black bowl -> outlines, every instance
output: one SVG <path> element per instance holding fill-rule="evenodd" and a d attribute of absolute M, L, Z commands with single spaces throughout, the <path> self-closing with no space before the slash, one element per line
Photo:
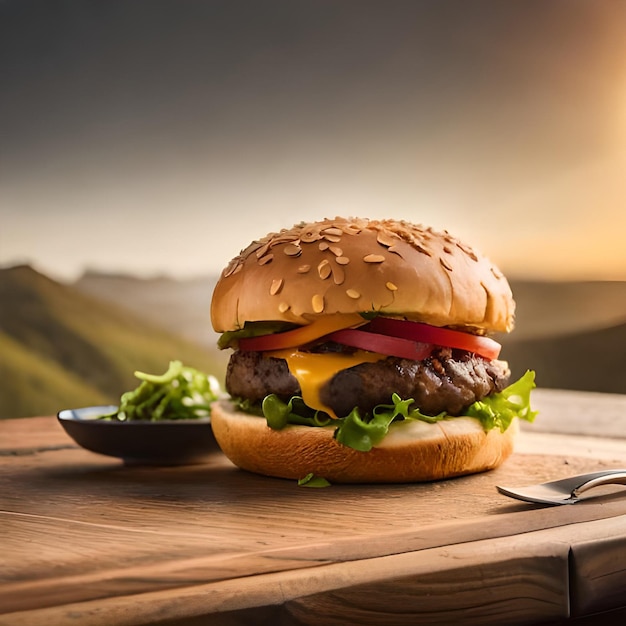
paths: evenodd
<path fill-rule="evenodd" d="M 194 420 L 156 421 L 134 421 L 122 422 L 98 419 L 102 416 L 117 410 L 117 406 L 94 406 L 84 408 L 61 410 L 56 417 L 68 435 L 82 447 L 93 452 L 122 459 L 126 464 L 159 465 L 183 465 L 203 462 L 210 454 L 220 451 L 213 434 L 209 418 Z"/>

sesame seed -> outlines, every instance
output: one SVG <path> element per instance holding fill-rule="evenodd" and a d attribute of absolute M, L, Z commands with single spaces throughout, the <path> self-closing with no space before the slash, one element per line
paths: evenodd
<path fill-rule="evenodd" d="M 320 251 L 324 251 L 328 249 L 329 247 L 329 243 L 325 241 L 323 241 L 319 243 L 319 249 Z"/>
<path fill-rule="evenodd" d="M 451 267 L 449 263 L 447 263 L 444 259 L 440 257 L 439 259 L 440 263 L 443 267 L 449 271 L 452 271 L 453 268 Z"/>
<path fill-rule="evenodd" d="M 285 313 L 290 307 L 290 305 L 289 304 L 285 302 L 281 302 L 278 307 L 278 308 L 281 313 Z"/>
<path fill-rule="evenodd" d="M 259 266 L 260 265 L 264 265 L 272 261 L 274 257 L 275 256 L 271 253 L 270 253 L 258 259 Z"/>
<path fill-rule="evenodd" d="M 332 269 L 333 280 L 336 285 L 339 285 L 343 283 L 345 279 L 345 273 L 342 267 L 338 265 L 334 265 Z"/>
<path fill-rule="evenodd" d="M 324 235 L 336 236 L 340 238 L 343 233 L 344 232 L 342 230 L 336 227 L 329 227 L 327 228 L 326 228 L 322 231 Z"/>
<path fill-rule="evenodd" d="M 387 288 L 391 291 L 396 291 L 398 288 L 395 284 L 391 282 L 387 282 L 386 285 Z"/>
<path fill-rule="evenodd" d="M 321 235 L 319 233 L 315 232 L 307 232 L 301 235 L 301 241 L 305 243 L 312 243 L 317 240 L 321 239 Z"/>
<path fill-rule="evenodd" d="M 315 294 L 312 298 L 312 306 L 313 310 L 315 313 L 319 313 L 323 312 L 324 308 L 324 301 L 323 296 L 319 294 Z"/>
<path fill-rule="evenodd" d="M 294 257 L 299 256 L 302 252 L 302 250 L 300 246 L 292 243 L 287 245 L 286 245 L 283 250 L 286 255 Z"/>
<path fill-rule="evenodd" d="M 360 293 L 357 291 L 353 289 L 347 289 L 346 292 L 347 296 L 353 299 L 357 299 L 360 298 Z"/>
<path fill-rule="evenodd" d="M 460 249 L 466 254 L 474 261 L 477 262 L 478 258 L 472 248 L 465 244 L 457 240 L 456 245 L 459 249 Z"/>
<path fill-rule="evenodd" d="M 275 295 L 279 293 L 283 287 L 284 281 L 283 279 L 274 279 L 272 282 L 270 289 L 270 293 L 271 295 Z"/>
<path fill-rule="evenodd" d="M 377 235 L 377 242 L 382 245 L 386 247 L 390 247 L 397 242 L 397 238 L 392 236 L 388 233 L 380 231 Z"/>
<path fill-rule="evenodd" d="M 329 246 L 329 250 L 337 257 L 339 257 L 343 256 L 343 250 L 339 247 L 334 245 L 330 245 L 332 246 Z"/>
<path fill-rule="evenodd" d="M 373 254 L 369 254 L 363 257 L 363 261 L 367 263 L 380 263 L 384 261 L 385 257 L 381 255 Z"/>
<path fill-rule="evenodd" d="M 347 265 L 350 261 L 351 260 L 347 257 L 343 256 L 339 256 L 335 259 L 336 263 L 337 263 L 341 265 Z"/>
<path fill-rule="evenodd" d="M 328 260 L 324 259 L 319 264 L 317 268 L 319 276 L 323 279 L 327 279 L 330 275 L 332 270 L 330 264 Z"/>
<path fill-rule="evenodd" d="M 341 241 L 341 237 L 336 235 L 324 234 L 324 239 L 332 243 L 337 243 Z"/>
<path fill-rule="evenodd" d="M 237 259 L 233 259 L 226 268 L 223 273 L 224 277 L 227 277 L 234 273 L 238 265 Z"/>
<path fill-rule="evenodd" d="M 311 267 L 309 264 L 305 264 L 298 267 L 298 273 L 304 274 L 305 273 L 309 272 Z"/>
<path fill-rule="evenodd" d="M 264 256 L 267 252 L 269 248 L 269 243 L 265 243 L 267 244 L 261 246 L 257 251 L 256 249 L 256 255 L 259 259 Z"/>

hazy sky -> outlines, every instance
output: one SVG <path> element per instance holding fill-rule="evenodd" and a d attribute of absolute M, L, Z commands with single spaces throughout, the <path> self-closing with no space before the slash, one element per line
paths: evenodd
<path fill-rule="evenodd" d="M 0 266 L 27 260 L 57 278 L 75 278 L 84 268 L 191 276 L 219 270 L 252 239 L 297 222 L 336 215 L 402 218 L 447 229 L 485 251 L 505 272 L 517 276 L 626 279 L 626 0 L 408 0 L 284 0 L 190 0 L 58 1 L 0 0 Z"/>

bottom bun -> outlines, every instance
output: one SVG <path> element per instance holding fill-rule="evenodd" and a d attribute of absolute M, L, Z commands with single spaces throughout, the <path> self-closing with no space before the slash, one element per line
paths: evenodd
<path fill-rule="evenodd" d="M 240 412 L 229 400 L 221 400 L 213 404 L 211 421 L 216 440 L 226 456 L 239 468 L 263 475 L 291 479 L 300 479 L 311 473 L 335 483 L 390 483 L 430 481 L 490 470 L 498 466 L 512 453 L 514 436 L 518 429 L 517 420 L 503 433 L 497 428 L 486 433 L 476 419 L 469 417 L 455 417 L 433 424 L 414 420 L 393 424 L 383 442 L 368 452 L 361 452 L 340 444 L 333 437 L 335 426 L 319 427 L 289 425 L 281 430 L 274 430 L 267 426 L 265 419 Z"/>

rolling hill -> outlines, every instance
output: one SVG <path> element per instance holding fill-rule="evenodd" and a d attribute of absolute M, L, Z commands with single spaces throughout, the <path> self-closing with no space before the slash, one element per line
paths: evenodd
<path fill-rule="evenodd" d="M 216 345 L 217 334 L 213 332 L 210 321 L 210 305 L 212 293 L 217 277 L 210 276 L 191 279 L 179 280 L 164 276 L 149 278 L 138 278 L 130 275 L 112 274 L 87 271 L 72 286 L 86 294 L 114 303 L 151 322 L 191 341 L 214 349 Z"/>
<path fill-rule="evenodd" d="M 576 334 L 619 325 L 626 322 L 626 281 L 555 281 L 521 280 L 511 280 L 511 286 L 517 304 L 516 313 L 516 328 L 511 337 L 515 340 L 554 337 L 564 335 Z"/>
<path fill-rule="evenodd" d="M 626 323 L 599 329 L 546 337 L 516 340 L 507 340 L 503 342 L 502 357 L 509 362 L 513 377 L 520 376 L 527 369 L 535 369 L 537 385 L 546 388 L 580 390 L 626 394 Z"/>
<path fill-rule="evenodd" d="M 536 369 L 537 382 L 540 387 L 626 394 L 626 281 L 566 281 L 562 282 L 519 280 L 512 280 L 511 285 L 517 304 L 515 330 L 511 335 L 497 338 L 503 343 L 502 358 L 508 360 L 514 376 L 520 375 L 527 369 Z"/>
<path fill-rule="evenodd" d="M 517 304 L 515 332 L 505 337 L 497 336 L 503 344 L 502 357 L 509 361 L 514 375 L 521 375 L 527 368 L 536 369 L 539 386 L 554 388 L 626 393 L 626 282 L 590 281 L 558 282 L 523 280 L 512 280 L 511 285 Z M 210 329 L 209 312 L 211 295 L 216 276 L 179 281 L 168 278 L 140 279 L 135 277 L 103 274 L 88 272 L 74 284 L 81 291 L 108 301 L 113 301 L 174 332 L 214 345 L 216 337 Z"/>
<path fill-rule="evenodd" d="M 217 335 L 211 329 L 209 315 L 210 302 L 215 276 L 181 281 L 165 277 L 149 279 L 89 272 L 72 284 L 61 284 L 25 265 L 0 270 L 0 417 L 52 414 L 64 407 L 116 402 L 122 392 L 137 385 L 133 370 L 161 372 L 174 357 L 222 378 L 229 353 L 216 350 Z M 510 336 L 497 338 L 503 342 L 502 358 L 508 360 L 515 377 L 528 368 L 536 370 L 539 387 L 626 393 L 626 282 L 555 283 L 511 281 L 517 303 L 517 328 Z"/>
<path fill-rule="evenodd" d="M 224 363 L 214 351 L 186 339 L 113 303 L 89 296 L 72 286 L 58 283 L 26 265 L 0 270 L 0 417 L 16 417 L 56 413 L 59 409 L 90 404 L 117 403 L 122 392 L 136 386 L 138 382 L 133 373 L 136 369 L 157 373 L 165 371 L 170 360 L 179 359 L 188 365 L 222 376 Z"/>

